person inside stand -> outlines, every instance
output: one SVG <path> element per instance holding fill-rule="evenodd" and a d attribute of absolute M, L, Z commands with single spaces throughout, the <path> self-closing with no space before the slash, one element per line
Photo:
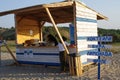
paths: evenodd
<path fill-rule="evenodd" d="M 61 72 L 65 72 L 66 71 L 68 66 L 67 59 L 67 54 L 61 41 L 59 40 L 58 46 L 59 50 L 59 58 L 61 66 L 60 69 L 61 67 Z M 67 38 L 63 37 L 62 36 L 64 43 L 67 45 L 65 46 L 69 46 L 70 45 L 66 42 Z"/>
<path fill-rule="evenodd" d="M 49 34 L 47 37 L 47 45 L 50 46 L 57 46 L 58 45 L 58 41 L 56 39 L 53 35 Z"/>

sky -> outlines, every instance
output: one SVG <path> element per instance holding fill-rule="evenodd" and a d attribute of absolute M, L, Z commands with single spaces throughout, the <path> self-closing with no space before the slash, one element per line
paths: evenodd
<path fill-rule="evenodd" d="M 120 0 L 80 0 L 83 2 L 89 7 L 106 16 L 110 19 L 106 21 L 104 20 L 99 20 L 98 22 L 98 26 L 99 28 L 110 29 L 120 29 L 120 9 L 119 11 L 120 5 Z M 44 4 L 63 1 L 65 0 L 0 0 L 0 12 L 6 11 L 9 10 L 17 9 L 31 6 L 42 4 Z M 15 26 L 14 19 L 14 15 L 8 15 L 0 17 L 0 27 L 10 27 Z"/>

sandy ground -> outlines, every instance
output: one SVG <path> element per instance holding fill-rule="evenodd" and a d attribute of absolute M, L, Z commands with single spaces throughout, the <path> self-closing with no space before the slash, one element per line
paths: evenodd
<path fill-rule="evenodd" d="M 97 66 L 93 66 L 93 65 L 86 67 L 83 69 L 85 70 L 82 76 L 81 77 L 71 76 L 70 76 L 69 72 L 64 73 L 60 73 L 60 71 L 59 67 L 47 67 L 47 68 L 43 66 L 37 65 L 39 66 L 26 65 L 28 66 L 24 65 L 20 66 L 10 65 L 10 64 L 14 63 L 14 62 L 10 55 L 8 54 L 10 53 L 0 53 L 2 54 L 1 57 L 2 58 L 0 66 L 0 80 L 97 80 Z M 107 64 L 102 64 L 101 67 L 101 80 L 120 80 L 120 53 L 116 53 L 115 55 L 114 53 L 112 57 L 101 57 L 103 58 L 107 58 L 107 60 L 111 60 L 111 63 Z"/>

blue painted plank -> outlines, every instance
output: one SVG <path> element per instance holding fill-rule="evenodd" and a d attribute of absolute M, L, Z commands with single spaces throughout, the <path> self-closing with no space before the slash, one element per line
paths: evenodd
<path fill-rule="evenodd" d="M 60 66 L 60 63 L 47 62 L 39 62 L 27 61 L 22 61 L 18 60 L 18 63 L 23 64 L 30 64 L 39 65 L 43 65 L 56 66 Z"/>
<path fill-rule="evenodd" d="M 33 55 L 44 55 L 55 56 L 59 56 L 59 53 L 32 53 Z M 15 53 L 18 55 L 23 55 L 27 53 L 25 53 Z M 31 53 L 30 53 L 30 54 L 31 54 Z"/>
<path fill-rule="evenodd" d="M 93 19 L 85 18 L 80 17 L 76 17 L 76 21 L 86 22 L 97 23 L 97 20 Z"/>

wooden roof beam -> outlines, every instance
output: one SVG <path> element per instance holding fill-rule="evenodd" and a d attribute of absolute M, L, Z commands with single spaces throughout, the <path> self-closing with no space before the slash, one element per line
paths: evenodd
<path fill-rule="evenodd" d="M 41 21 L 39 17 L 35 15 L 31 15 L 33 14 L 29 15 L 32 17 L 37 21 Z"/>
<path fill-rule="evenodd" d="M 17 21 L 18 23 L 18 24 L 23 20 L 25 16 L 23 16 Z"/>
<path fill-rule="evenodd" d="M 44 8 L 50 8 L 59 7 L 72 6 L 73 5 L 73 1 L 69 1 L 71 2 L 60 2 L 56 3 L 48 4 L 43 5 Z"/>
<path fill-rule="evenodd" d="M 68 6 L 72 6 L 73 2 L 60 2 L 62 3 L 58 3 L 46 4 L 34 6 L 24 8 L 13 10 L 2 12 L 1 11 L 0 16 L 6 15 L 9 14 L 15 14 L 25 12 L 36 10 L 45 9 L 43 8 L 49 7 L 53 8 L 54 7 L 61 7 Z"/>
<path fill-rule="evenodd" d="M 7 11 L 0 13 L 0 17 L 1 16 L 9 14 L 15 14 L 24 12 L 36 10 L 39 9 L 37 10 L 42 9 L 44 8 L 40 6 L 36 7 L 30 7 L 24 8 L 13 10 Z"/>
<path fill-rule="evenodd" d="M 103 19 L 108 20 L 108 17 L 101 15 L 103 14 L 97 13 L 97 18 L 98 20 L 102 20 Z"/>

